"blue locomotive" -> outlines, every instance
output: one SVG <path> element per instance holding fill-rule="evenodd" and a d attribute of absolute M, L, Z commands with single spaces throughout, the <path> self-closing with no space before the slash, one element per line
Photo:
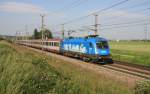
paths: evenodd
<path fill-rule="evenodd" d="M 80 58 L 84 60 L 85 61 L 99 62 L 102 63 L 111 63 L 113 62 L 110 54 L 110 50 L 109 48 L 108 41 L 106 39 L 99 37 L 96 35 L 90 35 L 92 36 L 88 36 L 84 38 L 69 38 L 62 40 L 61 44 L 60 45 L 60 52 L 63 54 L 71 56 Z"/>

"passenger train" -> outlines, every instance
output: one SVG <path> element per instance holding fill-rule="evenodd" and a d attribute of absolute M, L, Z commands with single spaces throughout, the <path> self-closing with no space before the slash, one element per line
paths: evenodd
<path fill-rule="evenodd" d="M 82 61 L 93 62 L 97 62 L 102 64 L 109 63 L 113 63 L 113 61 L 110 53 L 110 49 L 108 43 L 108 41 L 104 38 L 102 38 L 96 35 L 90 35 L 92 36 L 82 37 L 76 38 L 72 37 L 64 39 L 48 39 L 43 41 L 41 40 L 18 40 L 17 43 L 23 45 L 39 49 L 42 49 L 48 51 L 53 52 L 64 55 L 78 58 L 84 60 Z"/>

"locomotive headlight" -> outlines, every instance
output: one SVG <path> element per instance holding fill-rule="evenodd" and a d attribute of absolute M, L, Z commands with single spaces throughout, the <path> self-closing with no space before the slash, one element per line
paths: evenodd
<path fill-rule="evenodd" d="M 100 53 L 102 54 L 106 54 L 108 52 L 105 50 L 101 50 Z"/>
<path fill-rule="evenodd" d="M 96 49 L 95 48 L 95 53 L 98 54 L 98 50 Z"/>

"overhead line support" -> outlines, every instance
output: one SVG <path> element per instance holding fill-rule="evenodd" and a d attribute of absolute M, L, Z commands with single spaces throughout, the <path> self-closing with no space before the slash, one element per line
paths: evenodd
<path fill-rule="evenodd" d="M 42 19 L 41 29 L 42 37 L 42 50 L 45 50 L 43 49 L 44 43 L 44 19 L 45 15 L 43 14 L 40 15 Z"/>
<path fill-rule="evenodd" d="M 64 40 L 64 33 L 65 29 L 64 31 L 64 25 L 66 24 L 62 24 L 62 37 Z"/>

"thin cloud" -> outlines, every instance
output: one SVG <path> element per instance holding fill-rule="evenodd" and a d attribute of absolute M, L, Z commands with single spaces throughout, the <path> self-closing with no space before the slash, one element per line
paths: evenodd
<path fill-rule="evenodd" d="M 0 6 L 0 11 L 6 12 L 21 13 L 47 13 L 47 11 L 43 8 L 42 7 L 31 4 L 25 3 L 11 2 L 3 2 L 5 3 L 1 3 Z"/>

